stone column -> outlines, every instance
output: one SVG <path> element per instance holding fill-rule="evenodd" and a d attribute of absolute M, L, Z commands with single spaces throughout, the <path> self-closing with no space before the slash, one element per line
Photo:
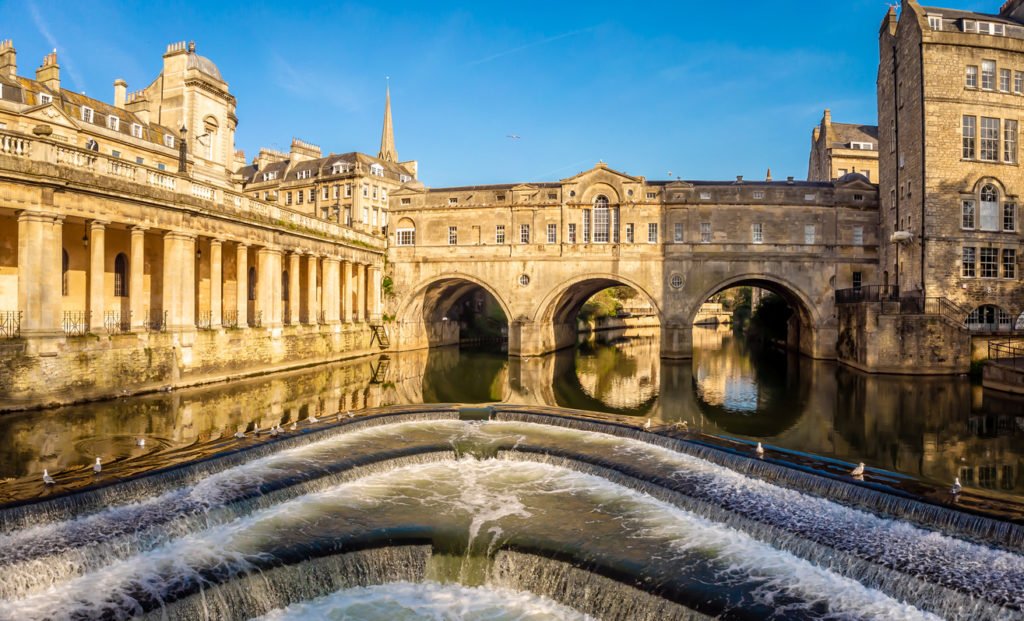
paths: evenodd
<path fill-rule="evenodd" d="M 96 333 L 104 326 L 105 297 L 105 227 L 107 223 L 103 221 L 93 221 L 90 226 L 90 267 L 88 277 L 88 308 L 90 312 L 89 323 L 90 331 Z"/>
<path fill-rule="evenodd" d="M 289 271 L 289 323 L 294 325 L 299 323 L 300 297 L 300 267 L 301 251 L 293 251 L 289 256 L 290 260 Z"/>
<path fill-rule="evenodd" d="M 55 214 L 35 211 L 23 211 L 18 214 L 18 310 L 22 311 L 21 324 L 21 336 L 29 340 L 28 351 L 34 354 L 42 350 L 51 351 L 52 347 L 34 342 L 37 338 L 63 339 L 62 314 L 62 229 L 63 217 Z"/>
<path fill-rule="evenodd" d="M 195 236 L 177 232 L 169 232 L 164 234 L 163 306 L 167 314 L 167 330 L 172 331 L 189 331 L 195 329 Z"/>
<path fill-rule="evenodd" d="M 323 295 L 325 314 L 325 319 L 328 324 L 336 324 L 339 320 L 340 298 L 339 300 L 340 281 L 340 263 L 338 259 L 333 257 L 324 257 L 323 262 L 324 278 Z"/>
<path fill-rule="evenodd" d="M 131 228 L 130 247 L 131 256 L 130 260 L 129 305 L 132 316 L 132 329 L 136 332 L 146 332 L 146 298 L 144 288 L 145 236 L 147 226 L 135 226 Z"/>
<path fill-rule="evenodd" d="M 193 235 L 182 234 L 179 242 L 182 259 L 181 298 L 181 330 L 196 330 L 196 299 L 197 295 L 196 264 L 196 249 L 197 237 Z"/>
<path fill-rule="evenodd" d="M 248 266 L 247 262 L 248 256 L 248 245 L 243 243 L 238 243 L 236 250 L 236 289 L 237 325 L 240 329 L 248 327 Z"/>
<path fill-rule="evenodd" d="M 353 314 L 352 311 L 352 273 L 353 263 L 349 261 L 342 261 L 340 279 L 341 289 L 340 293 L 341 301 L 341 313 L 340 317 L 341 321 L 347 323 L 352 321 Z"/>
<path fill-rule="evenodd" d="M 366 294 L 367 272 L 367 266 L 364 264 L 359 264 L 358 267 L 357 285 L 356 322 L 364 322 L 366 318 Z"/>
<path fill-rule="evenodd" d="M 320 310 L 317 298 L 317 264 L 318 258 L 316 254 L 309 253 L 306 260 L 307 266 L 307 288 L 306 293 L 307 297 L 308 321 L 309 325 L 316 325 L 318 320 L 318 315 Z"/>
<path fill-rule="evenodd" d="M 382 270 L 377 267 L 370 267 L 370 275 L 368 283 L 369 291 L 369 318 L 371 322 L 377 322 L 381 320 L 382 306 L 381 302 L 382 298 Z"/>
<path fill-rule="evenodd" d="M 222 239 L 212 239 L 210 242 L 210 297 L 211 329 L 219 329 L 222 324 L 222 309 L 223 267 L 222 244 Z"/>
<path fill-rule="evenodd" d="M 262 321 L 264 328 L 275 329 L 281 327 L 281 312 L 282 308 L 281 293 L 282 280 L 281 257 L 281 251 L 263 247 L 257 253 L 258 270 L 257 297 L 259 304 L 258 308 L 262 313 Z"/>

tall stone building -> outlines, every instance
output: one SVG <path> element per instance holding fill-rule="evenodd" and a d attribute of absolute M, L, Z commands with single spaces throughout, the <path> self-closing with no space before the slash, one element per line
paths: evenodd
<path fill-rule="evenodd" d="M 833 181 L 851 173 L 859 173 L 871 182 L 878 182 L 878 128 L 874 125 L 864 125 L 832 122 L 830 110 L 826 109 L 819 125 L 813 129 L 807 181 Z"/>
<path fill-rule="evenodd" d="M 913 0 L 904 0 L 900 13 L 891 7 L 880 26 L 877 86 L 881 215 L 882 243 L 881 264 L 883 283 L 898 285 L 903 293 L 920 291 L 924 297 L 944 297 L 969 312 L 968 327 L 979 329 L 1009 329 L 1024 308 L 1024 290 L 1020 283 L 1021 243 L 1019 201 L 1024 188 L 1024 176 L 1020 164 L 1020 120 L 1024 106 L 1024 1 L 1008 1 L 996 15 L 922 6 Z"/>

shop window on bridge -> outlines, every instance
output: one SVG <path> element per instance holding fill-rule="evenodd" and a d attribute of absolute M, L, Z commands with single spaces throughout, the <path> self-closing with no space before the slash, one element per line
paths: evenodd
<path fill-rule="evenodd" d="M 577 227 L 576 223 L 568 223 L 568 243 L 575 244 L 577 240 Z"/>
<path fill-rule="evenodd" d="M 626 223 L 625 235 L 626 243 L 634 243 L 635 239 L 634 230 L 634 223 Z"/>
<path fill-rule="evenodd" d="M 648 223 L 648 243 L 658 243 L 658 223 L 653 223 Z"/>
<path fill-rule="evenodd" d="M 557 224 L 547 224 L 547 244 L 553 244 L 557 243 Z"/>
<path fill-rule="evenodd" d="M 114 266 L 113 295 L 116 297 L 128 297 L 128 261 L 125 254 L 120 253 L 115 257 Z"/>
<path fill-rule="evenodd" d="M 965 326 L 968 330 L 975 331 L 1010 331 L 1013 325 L 1011 316 L 1001 308 L 994 305 L 982 305 L 973 310 L 968 316 L 965 322 Z"/>
<path fill-rule="evenodd" d="M 583 243 L 589 243 L 591 236 L 591 211 L 587 209 L 582 210 L 583 220 L 583 224 L 582 239 Z"/>
<path fill-rule="evenodd" d="M 674 223 L 673 238 L 674 243 L 684 243 L 684 223 L 680 222 Z"/>
<path fill-rule="evenodd" d="M 520 224 L 520 242 L 523 244 L 530 244 L 530 224 Z"/>
<path fill-rule="evenodd" d="M 458 236 L 457 227 L 451 225 L 448 229 L 448 245 L 457 245 L 458 241 Z"/>

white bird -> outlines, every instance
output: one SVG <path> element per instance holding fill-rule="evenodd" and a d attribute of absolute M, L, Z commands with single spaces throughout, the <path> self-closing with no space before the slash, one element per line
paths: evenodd
<path fill-rule="evenodd" d="M 297 423 L 293 422 L 291 426 L 290 425 L 290 430 L 293 431 L 297 430 Z"/>
<path fill-rule="evenodd" d="M 241 439 L 245 437 L 245 432 L 243 431 L 239 431 L 234 434 L 235 439 Z"/>
<path fill-rule="evenodd" d="M 98 456 L 93 466 L 93 470 L 95 474 L 99 474 L 101 472 L 102 468 L 101 464 L 101 460 Z"/>
<path fill-rule="evenodd" d="M 258 423 L 254 423 L 254 429 L 253 431 L 254 435 L 259 435 L 260 431 L 258 425 Z"/>
<path fill-rule="evenodd" d="M 652 423 L 651 422 L 651 418 L 648 418 L 646 422 L 643 427 L 645 431 L 650 431 Z"/>
<path fill-rule="evenodd" d="M 855 477 L 859 476 L 863 476 L 865 471 L 865 464 L 862 462 L 860 462 L 857 467 L 853 468 L 850 472 L 851 475 Z"/>
<path fill-rule="evenodd" d="M 47 470 L 44 468 L 43 479 L 44 485 L 54 485 L 55 481 L 52 476 L 49 475 Z"/>
<path fill-rule="evenodd" d="M 519 139 L 520 137 L 521 136 L 517 135 L 510 134 L 506 136 L 511 139 Z"/>
<path fill-rule="evenodd" d="M 136 441 L 136 446 L 139 447 L 144 447 L 145 445 L 145 439 L 143 438 L 137 438 Z"/>
<path fill-rule="evenodd" d="M 760 458 L 763 457 L 764 453 L 764 449 L 761 443 L 759 441 L 756 446 L 755 451 L 756 455 Z"/>
<path fill-rule="evenodd" d="M 273 438 L 277 436 L 279 432 L 277 427 L 272 427 L 270 430 L 270 434 Z"/>
<path fill-rule="evenodd" d="M 346 413 L 347 417 L 351 419 L 352 418 L 354 418 L 354 415 L 349 409 Z"/>
<path fill-rule="evenodd" d="M 310 415 L 307 419 L 309 423 L 314 424 L 319 422 L 319 420 L 314 416 L 316 415 Z"/>
<path fill-rule="evenodd" d="M 962 490 L 962 486 L 960 482 L 959 477 L 955 477 L 954 483 L 950 490 L 950 494 L 955 495 L 959 495 Z"/>

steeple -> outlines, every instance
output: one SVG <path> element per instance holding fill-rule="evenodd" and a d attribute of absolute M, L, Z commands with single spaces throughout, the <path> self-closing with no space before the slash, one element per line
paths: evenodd
<path fill-rule="evenodd" d="M 394 144 L 394 138 L 391 114 L 389 85 L 388 84 L 386 98 L 386 104 L 382 135 L 380 150 L 377 157 L 382 160 L 392 162 L 398 162 Z"/>

